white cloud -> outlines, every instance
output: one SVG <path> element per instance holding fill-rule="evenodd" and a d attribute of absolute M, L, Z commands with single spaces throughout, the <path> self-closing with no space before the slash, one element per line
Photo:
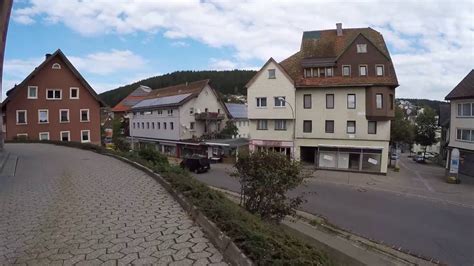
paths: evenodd
<path fill-rule="evenodd" d="M 172 42 L 171 45 L 171 46 L 176 47 L 189 47 L 189 44 L 187 42 L 181 41 L 174 41 L 176 42 Z"/>
<path fill-rule="evenodd" d="M 82 71 L 100 75 L 106 75 L 126 70 L 135 70 L 143 68 L 146 64 L 146 60 L 140 56 L 135 54 L 131 51 L 127 50 L 117 50 L 113 49 L 108 52 L 100 52 L 89 54 L 84 57 L 80 57 L 72 56 L 68 57 L 75 67 Z"/>
<path fill-rule="evenodd" d="M 41 21 L 52 23 L 61 23 L 81 34 L 89 36 L 105 34 L 116 34 L 123 35 L 138 32 L 155 33 L 160 32 L 167 38 L 179 42 L 186 38 L 192 39 L 213 47 L 230 47 L 236 52 L 229 56 L 240 62 L 244 62 L 257 59 L 264 61 L 270 57 L 282 60 L 299 49 L 302 31 L 307 30 L 334 28 L 336 22 L 343 22 L 345 27 L 372 27 L 383 33 L 392 50 L 392 54 L 401 85 L 397 96 L 413 97 L 441 98 L 471 69 L 474 58 L 473 44 L 474 28 L 472 20 L 474 13 L 474 4 L 470 1 L 355 1 L 343 4 L 339 2 L 302 0 L 297 3 L 290 1 L 192 1 L 111 1 L 107 0 L 85 1 L 31 0 L 28 7 L 15 10 L 12 17 L 16 22 L 25 24 Z M 236 64 L 228 59 L 214 61 L 216 67 L 228 68 Z M 106 69 L 98 68 L 99 73 L 107 74 Z M 448 70 L 441 73 L 436 70 Z"/>
<path fill-rule="evenodd" d="M 209 69 L 212 70 L 233 70 L 237 69 L 246 70 L 258 70 L 261 68 L 258 66 L 249 66 L 244 63 L 245 62 L 239 61 L 237 60 L 233 61 L 226 59 L 224 59 L 210 58 L 209 63 Z"/>

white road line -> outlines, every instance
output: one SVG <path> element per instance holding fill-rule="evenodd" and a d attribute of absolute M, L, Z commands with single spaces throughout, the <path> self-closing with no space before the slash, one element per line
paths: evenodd
<path fill-rule="evenodd" d="M 423 177 L 419 172 L 408 167 L 403 163 L 399 159 L 399 164 L 408 170 L 414 173 L 415 173 L 416 176 L 424 185 L 430 192 L 435 192 L 435 190 L 429 185 L 428 181 L 424 178 Z"/>

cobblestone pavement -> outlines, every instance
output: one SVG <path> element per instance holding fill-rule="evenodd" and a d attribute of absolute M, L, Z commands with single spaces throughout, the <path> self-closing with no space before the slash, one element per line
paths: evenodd
<path fill-rule="evenodd" d="M 161 185 L 141 171 L 115 159 L 86 151 L 44 144 L 6 144 L 6 150 L 20 157 L 15 177 L 0 177 L 0 265 L 8 264 L 47 265 L 113 265 L 136 264 L 202 265 L 206 264 L 225 265 L 221 255 L 208 240 L 200 228 L 189 217 L 181 207 Z"/>

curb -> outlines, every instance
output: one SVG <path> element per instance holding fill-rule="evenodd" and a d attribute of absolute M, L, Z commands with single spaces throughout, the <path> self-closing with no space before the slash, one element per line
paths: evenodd
<path fill-rule="evenodd" d="M 174 190 L 169 182 L 164 179 L 163 177 L 147 167 L 123 157 L 113 154 L 103 153 L 103 154 L 114 158 L 131 165 L 136 168 L 145 172 L 163 186 L 167 192 L 171 194 L 174 199 L 178 202 L 194 221 L 200 226 L 212 243 L 221 253 L 227 262 L 233 265 L 254 265 L 252 261 L 242 252 L 228 236 L 224 234 L 221 230 L 190 202 L 180 193 Z"/>

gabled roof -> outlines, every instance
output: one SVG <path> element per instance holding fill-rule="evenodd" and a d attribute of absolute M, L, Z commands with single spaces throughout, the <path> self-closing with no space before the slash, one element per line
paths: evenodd
<path fill-rule="evenodd" d="M 225 105 L 230 114 L 232 118 L 239 119 L 247 119 L 248 117 L 248 113 L 247 109 L 248 109 L 246 104 L 227 103 L 225 103 Z"/>
<path fill-rule="evenodd" d="M 276 65 L 279 70 L 292 82 L 293 82 L 293 80 L 292 78 L 281 65 L 272 58 L 270 58 L 262 67 L 252 78 L 253 79 L 249 80 L 245 86 L 245 88 L 249 88 L 261 74 L 266 67 L 272 62 Z"/>
<path fill-rule="evenodd" d="M 337 76 L 321 78 L 303 78 L 303 67 L 307 65 L 312 65 L 316 67 L 323 67 L 335 65 L 339 59 L 356 40 L 360 36 L 366 39 L 384 56 L 391 62 L 390 55 L 382 35 L 370 27 L 368 28 L 355 28 L 343 29 L 343 35 L 338 37 L 335 29 L 331 30 L 309 31 L 303 33 L 300 51 L 279 63 L 294 81 L 296 87 L 316 87 L 339 86 L 360 86 L 381 85 L 398 86 L 398 82 L 392 65 L 385 70 L 387 76 L 381 77 L 361 77 L 357 76 L 347 77 L 341 77 Z"/>
<path fill-rule="evenodd" d="M 54 53 L 47 57 L 45 61 L 44 61 L 29 74 L 20 84 L 16 85 L 11 89 L 7 93 L 7 97 L 1 105 L 5 105 L 16 92 L 18 87 L 24 87 L 33 77 L 37 75 L 40 70 L 49 63 L 52 59 L 59 56 L 62 60 L 78 79 L 81 83 L 89 92 L 100 104 L 101 107 L 107 106 L 98 96 L 94 90 L 87 82 L 75 67 L 71 63 L 60 49 L 57 49 Z"/>
<path fill-rule="evenodd" d="M 136 104 L 131 108 L 133 109 L 147 108 L 156 107 L 160 107 L 173 106 L 180 105 L 182 101 L 189 97 L 192 94 L 188 93 L 186 94 L 182 94 L 170 96 L 166 96 L 157 98 L 153 98 L 145 99 Z"/>
<path fill-rule="evenodd" d="M 112 110 L 114 112 L 125 112 L 131 110 L 131 108 L 142 100 L 146 98 L 151 91 L 151 88 L 141 85 L 126 97 L 119 102 Z"/>
<path fill-rule="evenodd" d="M 446 100 L 463 99 L 474 98 L 474 69 L 470 71 L 470 72 L 445 98 Z"/>

